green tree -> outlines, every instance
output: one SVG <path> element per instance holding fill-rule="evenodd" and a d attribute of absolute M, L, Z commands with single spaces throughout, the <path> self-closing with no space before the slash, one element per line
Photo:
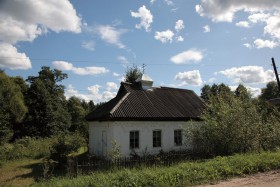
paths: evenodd
<path fill-rule="evenodd" d="M 210 98 L 211 97 L 213 96 L 224 95 L 224 96 L 231 95 L 233 94 L 228 86 L 222 83 L 218 85 L 216 84 L 211 85 L 213 86 L 205 85 L 203 86 L 201 90 L 201 98 L 205 100 L 207 102 Z"/>
<path fill-rule="evenodd" d="M 30 86 L 27 93 L 28 97 L 26 102 L 29 109 L 28 115 L 25 121 L 25 134 L 35 136 L 40 136 L 44 137 L 63 132 L 67 131 L 70 126 L 70 116 L 67 109 L 67 103 L 66 99 L 64 95 L 64 86 L 57 83 L 67 78 L 67 75 L 56 69 L 52 70 L 48 67 L 42 67 L 38 77 L 30 76 L 27 80 L 30 84 Z"/>
<path fill-rule="evenodd" d="M 280 95 L 277 83 L 274 81 L 272 82 L 267 83 L 266 87 L 261 90 L 261 92 L 260 99 L 265 100 L 273 99 L 275 98 L 279 98 L 280 96 Z"/>
<path fill-rule="evenodd" d="M 86 136 L 88 135 L 87 132 L 88 132 L 87 128 L 87 124 L 85 118 L 87 111 L 84 107 L 83 104 L 85 101 L 82 102 L 79 98 L 72 96 L 74 97 L 69 98 L 67 102 L 68 111 L 69 111 L 71 118 L 71 125 L 69 130 L 72 132 L 79 132 Z"/>
<path fill-rule="evenodd" d="M 222 95 L 212 96 L 207 103 L 207 107 L 203 113 L 202 118 L 204 123 L 201 125 L 196 125 L 187 132 L 189 141 L 193 146 L 195 150 L 208 155 L 229 155 L 234 153 L 238 153 L 251 151 L 258 150 L 259 147 L 261 117 L 258 112 L 257 108 L 254 103 L 249 100 L 243 100 L 231 94 L 226 95 L 228 96 Z"/>
<path fill-rule="evenodd" d="M 133 67 L 127 68 L 125 75 L 125 82 L 134 83 L 138 77 L 140 77 L 142 74 L 141 70 L 135 65 L 131 66 Z"/>
<path fill-rule="evenodd" d="M 201 98 L 205 100 L 205 101 L 209 100 L 209 98 L 211 94 L 211 87 L 208 85 L 204 85 L 201 89 Z"/>
<path fill-rule="evenodd" d="M 251 98 L 251 94 L 244 85 L 240 84 L 239 84 L 234 93 L 235 93 L 235 95 L 243 100 L 246 99 L 246 100 Z"/>
<path fill-rule="evenodd" d="M 22 94 L 20 86 L 17 85 L 12 78 L 8 76 L 2 71 L 0 71 L 0 125 L 0 142 L 3 143 L 7 142 L 13 135 L 13 128 L 14 124 L 20 123 L 23 119 L 27 111 L 27 107 L 25 106 L 24 101 L 23 94 Z"/>

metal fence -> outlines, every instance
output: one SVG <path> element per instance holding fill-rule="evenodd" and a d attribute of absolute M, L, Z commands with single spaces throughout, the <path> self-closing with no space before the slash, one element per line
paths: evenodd
<path fill-rule="evenodd" d="M 71 176 L 75 176 L 83 174 L 86 174 L 98 171 L 105 170 L 120 169 L 127 168 L 132 169 L 130 168 L 145 167 L 151 167 L 170 166 L 178 163 L 183 161 L 191 159 L 191 155 L 189 153 L 183 152 L 178 152 L 174 153 L 169 153 L 154 155 L 150 155 L 139 157 L 140 156 L 125 157 L 114 159 L 107 159 L 95 157 L 90 157 L 86 159 L 80 160 L 76 158 L 69 158 L 68 161 L 68 172 Z"/>

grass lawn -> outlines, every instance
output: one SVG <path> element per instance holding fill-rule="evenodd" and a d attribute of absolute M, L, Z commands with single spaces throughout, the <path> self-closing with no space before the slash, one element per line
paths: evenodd
<path fill-rule="evenodd" d="M 1 168 L 0 169 L 0 186 L 28 186 L 34 184 L 42 175 L 42 171 L 41 160 L 39 159 L 36 160 L 32 159 L 19 159 L 21 160 L 16 160 L 4 162 Z"/>

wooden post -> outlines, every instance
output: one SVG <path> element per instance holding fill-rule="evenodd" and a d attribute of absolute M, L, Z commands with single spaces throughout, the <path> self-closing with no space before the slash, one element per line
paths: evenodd
<path fill-rule="evenodd" d="M 272 58 L 272 63 L 274 70 L 277 82 L 278 86 L 279 94 L 280 92 L 280 85 L 279 76 L 277 70 L 277 68 L 275 64 L 274 58 Z"/>

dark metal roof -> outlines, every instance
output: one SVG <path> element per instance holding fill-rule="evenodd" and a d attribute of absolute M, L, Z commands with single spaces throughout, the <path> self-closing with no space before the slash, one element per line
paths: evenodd
<path fill-rule="evenodd" d="M 273 98 L 275 99 L 271 99 L 267 101 L 274 105 L 276 106 L 280 106 L 280 98 Z"/>
<path fill-rule="evenodd" d="M 112 99 L 106 103 L 96 109 L 85 118 L 89 121 L 103 121 L 107 120 L 112 121 L 136 120 L 141 121 L 141 120 L 158 121 L 174 120 L 181 121 L 189 120 L 191 119 L 196 120 L 200 120 L 200 116 L 205 106 L 204 102 L 194 92 L 190 90 L 173 88 L 165 87 L 154 87 L 150 90 L 143 90 L 139 84 L 135 84 L 127 83 L 122 82 L 120 88 L 116 97 Z"/>

